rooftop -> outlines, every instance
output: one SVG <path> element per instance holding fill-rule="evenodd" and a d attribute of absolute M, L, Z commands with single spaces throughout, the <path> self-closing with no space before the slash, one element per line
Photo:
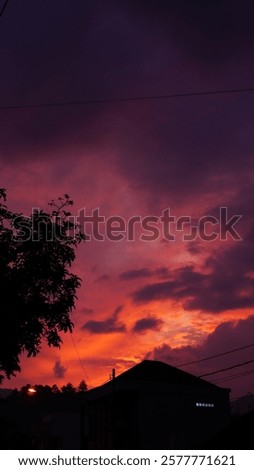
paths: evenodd
<path fill-rule="evenodd" d="M 202 379 L 189 373 L 160 361 L 144 360 L 143 361 L 119 375 L 115 377 L 114 381 L 115 385 L 122 385 L 126 383 L 139 382 L 146 382 L 171 385 L 188 385 L 216 392 L 222 389 L 216 385 Z M 95 389 L 107 389 L 112 382 L 111 381 L 101 386 Z"/>

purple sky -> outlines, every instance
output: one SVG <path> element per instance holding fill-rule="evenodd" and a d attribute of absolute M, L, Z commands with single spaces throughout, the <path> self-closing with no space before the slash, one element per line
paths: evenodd
<path fill-rule="evenodd" d="M 76 216 L 83 207 L 89 215 L 97 207 L 105 218 L 120 216 L 126 225 L 131 217 L 160 217 L 167 207 L 175 217 L 190 217 L 195 228 L 204 215 L 219 219 L 220 207 L 227 207 L 228 217 L 242 215 L 235 227 L 241 239 L 223 238 L 223 223 L 206 226 L 207 234 L 217 229 L 218 237 L 213 241 L 206 241 L 198 234 L 195 240 L 182 240 L 189 231 L 188 223 L 182 232 L 173 227 L 174 241 L 166 241 L 162 233 L 153 241 L 140 240 L 143 228 L 137 223 L 134 229 L 134 241 L 93 240 L 78 249 L 74 270 L 83 280 L 75 310 L 71 316 L 75 325 L 73 340 L 67 334 L 60 352 L 44 347 L 38 359 L 22 359 L 22 373 L 3 386 L 19 386 L 25 383 L 77 383 L 87 376 L 92 386 L 106 381 L 113 366 L 119 373 L 146 357 L 164 360 L 173 365 L 196 360 L 253 343 L 254 281 L 253 169 L 254 93 L 248 92 L 148 100 L 19 109 L 0 109 L 0 149 L 2 186 L 8 190 L 8 202 L 11 209 L 29 214 L 33 207 L 46 207 L 48 201 L 68 192 L 75 201 L 73 212 Z M 242 4 L 234 0 L 215 0 L 211 2 L 179 0 L 174 2 L 159 0 L 133 1 L 66 0 L 53 2 L 49 0 L 9 2 L 0 22 L 1 85 L 0 90 L 0 107 L 98 100 L 235 89 L 254 87 L 254 54 L 253 2 L 247 0 Z M 208 378 L 214 381 L 225 378 L 219 385 L 232 388 L 232 396 L 253 391 L 252 363 Z M 185 368 L 199 375 L 254 359 L 253 348 L 243 350 Z M 226 380 L 226 376 L 249 373 Z"/>

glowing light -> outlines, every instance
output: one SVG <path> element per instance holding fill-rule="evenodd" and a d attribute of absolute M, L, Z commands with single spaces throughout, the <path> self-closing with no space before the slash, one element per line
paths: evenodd
<path fill-rule="evenodd" d="M 214 403 L 204 403 L 196 402 L 196 407 L 206 407 L 213 408 L 215 406 Z"/>

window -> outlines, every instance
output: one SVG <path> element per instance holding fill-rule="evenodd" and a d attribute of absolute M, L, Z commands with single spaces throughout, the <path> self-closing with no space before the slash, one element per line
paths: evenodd
<path fill-rule="evenodd" d="M 215 404 L 214 406 L 214 403 L 208 403 L 200 402 L 196 402 L 196 407 L 203 407 L 214 408 Z"/>

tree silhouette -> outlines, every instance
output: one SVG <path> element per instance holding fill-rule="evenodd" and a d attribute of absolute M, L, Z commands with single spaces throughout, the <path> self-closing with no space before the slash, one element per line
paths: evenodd
<path fill-rule="evenodd" d="M 82 380 L 79 384 L 77 388 L 77 392 L 79 393 L 83 393 L 87 391 L 88 389 L 87 385 L 85 381 L 86 380 Z"/>
<path fill-rule="evenodd" d="M 51 388 L 52 393 L 56 394 L 60 394 L 61 392 L 59 388 L 56 384 L 53 384 Z"/>
<path fill-rule="evenodd" d="M 73 385 L 72 383 L 68 382 L 67 384 L 61 387 L 61 390 L 62 394 L 66 394 L 72 396 L 76 393 L 76 389 Z"/>
<path fill-rule="evenodd" d="M 40 351 L 43 339 L 49 346 L 60 347 L 62 341 L 60 336 L 61 332 L 72 331 L 73 324 L 70 319 L 70 313 L 75 306 L 76 291 L 81 281 L 79 277 L 68 270 L 73 263 L 77 246 L 85 237 L 82 232 L 81 227 L 76 224 L 67 208 L 74 203 L 67 194 L 55 202 L 53 199 L 49 205 L 51 208 L 49 213 L 35 208 L 29 217 L 10 211 L 6 205 L 6 189 L 0 189 L 0 293 L 1 311 L 0 354 L 0 370 L 4 375 L 0 375 L 0 383 L 4 376 L 8 378 L 20 370 L 20 356 L 24 351 L 28 356 L 36 356 Z"/>

